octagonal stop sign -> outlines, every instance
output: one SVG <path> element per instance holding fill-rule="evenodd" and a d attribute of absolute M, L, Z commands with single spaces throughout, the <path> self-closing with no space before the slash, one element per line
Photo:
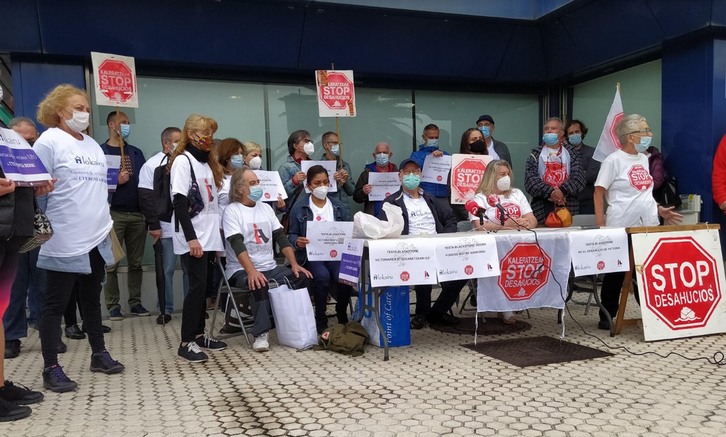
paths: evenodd
<path fill-rule="evenodd" d="M 468 198 L 475 193 L 481 181 L 483 175 L 487 165 L 483 161 L 476 159 L 464 159 L 452 168 L 452 186 L 462 198 Z"/>
<path fill-rule="evenodd" d="M 337 72 L 329 71 L 327 77 L 327 84 L 320 86 L 320 98 L 329 109 L 336 110 L 345 109 L 348 104 L 347 102 L 353 99 L 353 85 L 346 75 Z"/>
<path fill-rule="evenodd" d="M 534 294 L 546 284 L 549 279 L 552 261 L 549 255 L 535 243 L 517 243 L 500 261 L 501 274 L 497 283 L 507 299 L 511 301 L 521 301 L 530 299 Z"/>
<path fill-rule="evenodd" d="M 98 77 L 101 93 L 109 99 L 118 102 L 125 102 L 133 96 L 134 92 L 134 80 L 132 70 L 122 61 L 109 59 L 102 62 L 98 69 Z"/>
<path fill-rule="evenodd" d="M 642 266 L 645 306 L 670 328 L 676 330 L 705 327 L 721 299 L 721 293 L 717 270 L 717 261 L 691 237 L 672 237 L 659 240 Z"/>

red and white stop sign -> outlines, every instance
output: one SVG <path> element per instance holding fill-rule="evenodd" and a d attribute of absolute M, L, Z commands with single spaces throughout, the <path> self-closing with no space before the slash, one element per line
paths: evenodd
<path fill-rule="evenodd" d="M 347 101 L 354 99 L 353 83 L 347 78 L 345 74 L 331 71 L 328 71 L 327 80 L 327 84 L 321 85 L 319 88 L 319 97 L 324 104 L 329 108 L 333 110 L 342 110 L 346 108 L 348 104 Z"/>
<path fill-rule="evenodd" d="M 100 65 L 98 69 L 98 77 L 101 93 L 109 99 L 118 102 L 125 102 L 131 98 L 136 91 L 135 79 L 131 70 L 123 61 L 115 60 L 105 60 Z"/>
<path fill-rule="evenodd" d="M 644 286 L 645 306 L 672 330 L 699 328 L 705 327 L 721 300 L 721 293 L 717 270 L 717 261 L 691 237 L 671 237 L 660 239 L 651 251 L 642 268 L 642 277 Z"/>
<path fill-rule="evenodd" d="M 549 255 L 535 243 L 517 243 L 500 261 L 501 274 L 497 283 L 509 301 L 521 301 L 530 299 L 534 294 L 546 284 L 549 279 L 552 261 Z"/>
<path fill-rule="evenodd" d="M 632 166 L 628 173 L 629 178 L 631 186 L 640 191 L 644 191 L 648 189 L 652 184 L 653 180 L 648 170 L 646 170 L 641 164 L 637 164 Z"/>
<path fill-rule="evenodd" d="M 486 163 L 478 159 L 466 158 L 453 167 L 451 180 L 452 188 L 455 189 L 459 196 L 466 199 L 472 197 L 479 185 L 486 168 Z"/>

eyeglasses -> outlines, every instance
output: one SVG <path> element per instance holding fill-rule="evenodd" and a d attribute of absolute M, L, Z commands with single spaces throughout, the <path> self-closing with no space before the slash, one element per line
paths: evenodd
<path fill-rule="evenodd" d="M 652 131 L 648 128 L 646 128 L 646 129 L 634 131 L 629 134 L 641 133 L 648 134 L 652 134 Z"/>
<path fill-rule="evenodd" d="M 421 170 L 419 169 L 414 169 L 416 170 L 407 171 L 401 170 L 401 172 L 404 176 L 412 174 L 419 175 L 421 175 Z"/>

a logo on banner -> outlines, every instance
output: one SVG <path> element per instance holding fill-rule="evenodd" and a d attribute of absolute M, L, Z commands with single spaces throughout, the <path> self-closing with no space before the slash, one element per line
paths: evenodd
<path fill-rule="evenodd" d="M 407 271 L 403 271 L 400 275 L 400 279 L 405 282 L 406 282 L 410 279 L 410 275 Z"/>
<path fill-rule="evenodd" d="M 486 169 L 486 163 L 477 159 L 464 159 L 452 169 L 452 186 L 462 198 L 466 198 L 473 197 L 481 182 L 482 177 Z"/>
<path fill-rule="evenodd" d="M 640 164 L 635 164 L 637 165 L 632 166 L 628 174 L 631 186 L 640 191 L 644 191 L 648 189 L 652 183 L 653 179 L 647 170 Z"/>
<path fill-rule="evenodd" d="M 335 258 L 337 255 L 337 251 L 335 250 L 331 250 L 330 255 L 331 258 Z"/>
<path fill-rule="evenodd" d="M 599 261 L 597 265 L 597 269 L 599 270 L 603 270 L 605 267 L 605 262 L 603 261 Z"/>
<path fill-rule="evenodd" d="M 501 273 L 497 283 L 507 299 L 511 301 L 521 301 L 529 299 L 549 281 L 552 260 L 549 255 L 535 243 L 517 243 L 502 259 L 500 263 Z"/>
<path fill-rule="evenodd" d="M 717 261 L 691 237 L 661 238 L 648 256 L 642 268 L 645 302 L 645 306 L 670 328 L 676 330 L 705 327 L 721 299 L 721 292 L 717 274 Z"/>
<path fill-rule="evenodd" d="M 98 78 L 102 94 L 111 100 L 119 102 L 125 102 L 133 96 L 135 90 L 133 85 L 135 85 L 132 71 L 123 61 L 117 60 L 105 60 L 100 65 L 98 69 Z"/>
<path fill-rule="evenodd" d="M 472 275 L 474 271 L 473 266 L 469 265 L 467 265 L 466 267 L 465 265 L 464 273 L 467 275 Z"/>
<path fill-rule="evenodd" d="M 624 112 L 620 112 L 615 114 L 613 118 L 612 124 L 610 125 L 609 134 L 612 141 L 614 145 L 617 149 L 622 149 L 622 146 L 619 141 L 615 132 L 615 129 L 617 125 L 622 119 L 624 116 Z"/>

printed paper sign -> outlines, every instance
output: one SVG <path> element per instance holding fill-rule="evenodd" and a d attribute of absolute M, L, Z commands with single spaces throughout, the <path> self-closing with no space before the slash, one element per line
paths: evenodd
<path fill-rule="evenodd" d="M 132 57 L 101 53 L 95 52 L 91 52 L 94 76 L 94 85 L 97 105 L 102 106 L 113 106 L 134 108 L 138 108 L 138 92 L 134 58 Z"/>
<path fill-rule="evenodd" d="M 40 159 L 21 135 L 11 129 L 0 128 L 0 166 L 5 174 L 5 178 L 14 181 L 17 186 L 42 186 L 52 179 Z"/>
<path fill-rule="evenodd" d="M 353 70 L 317 70 L 315 73 L 318 99 L 319 117 L 356 117 L 356 107 L 353 74 Z"/>
<path fill-rule="evenodd" d="M 280 197 L 285 200 L 288 197 L 278 172 L 276 171 L 253 170 L 258 177 L 260 184 L 263 190 L 263 201 L 276 201 Z"/>
<path fill-rule="evenodd" d="M 344 247 L 345 249 L 344 238 L 352 238 L 353 226 L 353 222 L 327 222 L 307 221 L 307 228 L 306 237 L 310 242 L 306 245 L 307 257 L 309 261 L 336 261 L 340 260 Z"/>
<path fill-rule="evenodd" d="M 583 276 L 614 272 L 624 272 L 630 270 L 628 243 L 627 235 L 624 228 L 607 229 L 607 228 L 593 230 L 573 231 L 568 233 L 571 239 L 571 257 L 575 276 Z"/>
<path fill-rule="evenodd" d="M 317 165 L 321 165 L 327 170 L 330 184 L 329 187 L 329 192 L 337 192 L 337 182 L 334 178 L 334 173 L 336 172 L 336 168 L 337 162 L 333 160 L 318 161 L 306 160 L 302 160 L 301 163 L 301 171 L 305 172 L 306 174 L 310 167 Z M 311 193 L 307 186 L 307 181 L 305 181 L 305 193 Z"/>
<path fill-rule="evenodd" d="M 703 230 L 631 235 L 644 332 L 646 341 L 679 338 L 726 332 L 726 309 L 723 304 L 724 267 L 718 230 Z"/>
<path fill-rule="evenodd" d="M 369 252 L 371 279 L 371 286 L 376 287 L 428 284 L 437 284 L 435 247 L 430 239 L 418 238 L 406 238 L 393 240 L 369 240 Z"/>
<path fill-rule="evenodd" d="M 440 282 L 462 279 L 468 279 L 498 276 L 500 272 L 499 259 L 494 236 L 469 233 L 457 237 L 432 239 L 431 242 L 435 245 L 437 265 L 437 274 Z"/>
<path fill-rule="evenodd" d="M 117 188 L 118 178 L 120 173 L 121 161 L 121 157 L 118 155 L 105 155 L 107 163 L 107 177 L 108 191 L 115 192 Z"/>
<path fill-rule="evenodd" d="M 384 172 L 386 173 L 373 172 L 369 172 L 369 184 L 372 185 L 372 189 L 368 196 L 368 201 L 381 201 L 390 195 L 400 190 L 401 184 L 398 173 Z"/>
<path fill-rule="evenodd" d="M 424 161 L 421 180 L 424 182 L 429 182 L 439 184 L 447 184 L 449 172 L 451 168 L 452 157 L 448 155 L 444 155 L 440 157 L 435 157 L 431 154 L 429 154 Z"/>
<path fill-rule="evenodd" d="M 463 204 L 474 197 L 479 186 L 487 164 L 492 161 L 492 157 L 488 155 L 476 155 L 454 154 L 452 158 L 451 197 L 451 204 Z"/>
<path fill-rule="evenodd" d="M 353 286 L 357 286 L 360 274 L 365 240 L 359 239 L 345 238 L 342 251 L 339 275 L 339 282 Z"/>

